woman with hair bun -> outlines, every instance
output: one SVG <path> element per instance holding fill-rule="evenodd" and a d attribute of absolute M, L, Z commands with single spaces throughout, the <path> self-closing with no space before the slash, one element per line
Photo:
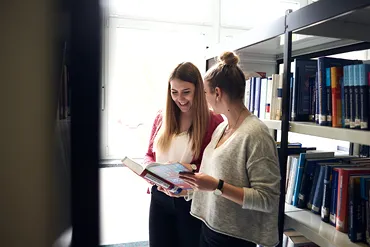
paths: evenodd
<path fill-rule="evenodd" d="M 215 113 L 223 114 L 227 120 L 219 125 L 214 132 L 210 142 L 204 151 L 200 171 L 193 174 L 181 174 L 180 177 L 194 187 L 194 192 L 186 198 L 192 199 L 191 214 L 202 221 L 202 227 L 199 247 L 222 247 L 230 246 L 247 247 L 259 245 L 266 246 L 275 246 L 279 243 L 278 228 L 278 213 L 280 190 L 280 172 L 276 145 L 265 124 L 250 112 L 243 103 L 246 82 L 244 74 L 238 65 L 239 57 L 232 52 L 224 52 L 220 57 L 218 63 L 207 71 L 204 80 L 204 85 L 207 102 L 212 106 Z"/>

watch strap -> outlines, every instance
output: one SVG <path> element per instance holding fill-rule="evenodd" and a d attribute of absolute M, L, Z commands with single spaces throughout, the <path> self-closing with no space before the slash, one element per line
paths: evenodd
<path fill-rule="evenodd" d="M 221 179 L 220 178 L 218 184 L 217 188 L 218 190 L 223 191 L 222 188 L 223 190 L 224 181 Z"/>

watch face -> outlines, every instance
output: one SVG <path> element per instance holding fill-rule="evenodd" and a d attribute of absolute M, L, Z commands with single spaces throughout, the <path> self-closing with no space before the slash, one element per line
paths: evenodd
<path fill-rule="evenodd" d="M 218 196 L 222 195 L 222 191 L 218 189 L 217 188 L 214 192 L 214 194 Z"/>
<path fill-rule="evenodd" d="M 195 164 L 191 164 L 191 168 L 194 170 L 197 170 L 197 166 Z"/>

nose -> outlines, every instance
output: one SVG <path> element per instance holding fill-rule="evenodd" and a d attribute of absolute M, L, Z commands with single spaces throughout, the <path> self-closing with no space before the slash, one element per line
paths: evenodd
<path fill-rule="evenodd" d="M 185 99 L 185 97 L 182 93 L 180 94 L 178 99 L 181 101 Z"/>

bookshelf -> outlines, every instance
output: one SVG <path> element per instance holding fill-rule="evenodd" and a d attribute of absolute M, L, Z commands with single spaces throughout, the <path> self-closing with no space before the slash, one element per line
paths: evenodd
<path fill-rule="evenodd" d="M 304 7 L 294 12 L 288 11 L 285 16 L 279 18 L 274 21 L 252 29 L 234 40 L 212 46 L 206 51 L 207 64 L 225 50 L 243 51 L 244 53 L 271 55 L 275 56 L 277 64 L 284 63 L 283 77 L 282 108 L 282 120 L 262 120 L 271 129 L 281 131 L 281 150 L 279 159 L 281 168 L 281 191 L 279 221 L 279 232 L 282 240 L 284 227 L 291 227 L 299 231 L 309 239 L 322 247 L 362 246 L 366 244 L 352 243 L 346 234 L 339 232 L 332 226 L 321 221 L 320 217 L 306 210 L 302 210 L 285 204 L 285 194 L 286 166 L 288 154 L 288 133 L 291 132 L 314 136 L 347 141 L 359 144 L 370 145 L 370 131 L 357 130 L 320 126 L 313 123 L 303 122 L 289 122 L 290 77 L 291 63 L 295 58 L 313 58 L 321 56 L 326 56 L 358 50 L 370 49 L 370 32 L 365 31 L 370 29 L 370 0 L 322 0 Z M 308 38 L 292 42 L 292 34 L 310 35 Z M 284 38 L 284 45 L 279 41 Z"/>
<path fill-rule="evenodd" d="M 353 130 L 351 129 L 337 128 L 326 126 L 320 126 L 314 123 L 306 122 L 295 122 L 289 121 L 289 131 L 291 132 L 308 135 L 333 139 L 346 141 L 354 143 L 366 145 L 370 145 L 370 131 Z M 281 130 L 281 120 L 261 120 L 266 124 L 269 129 Z"/>
<path fill-rule="evenodd" d="M 319 246 L 332 247 L 364 247 L 368 245 L 361 243 L 354 243 L 350 241 L 347 234 L 338 231 L 332 226 L 322 221 L 321 220 L 320 216 L 312 213 L 307 210 L 298 210 L 294 211 L 285 211 L 285 226 L 296 230 L 303 234 L 307 238 L 314 242 Z M 285 205 L 291 207 L 291 205 Z"/>

